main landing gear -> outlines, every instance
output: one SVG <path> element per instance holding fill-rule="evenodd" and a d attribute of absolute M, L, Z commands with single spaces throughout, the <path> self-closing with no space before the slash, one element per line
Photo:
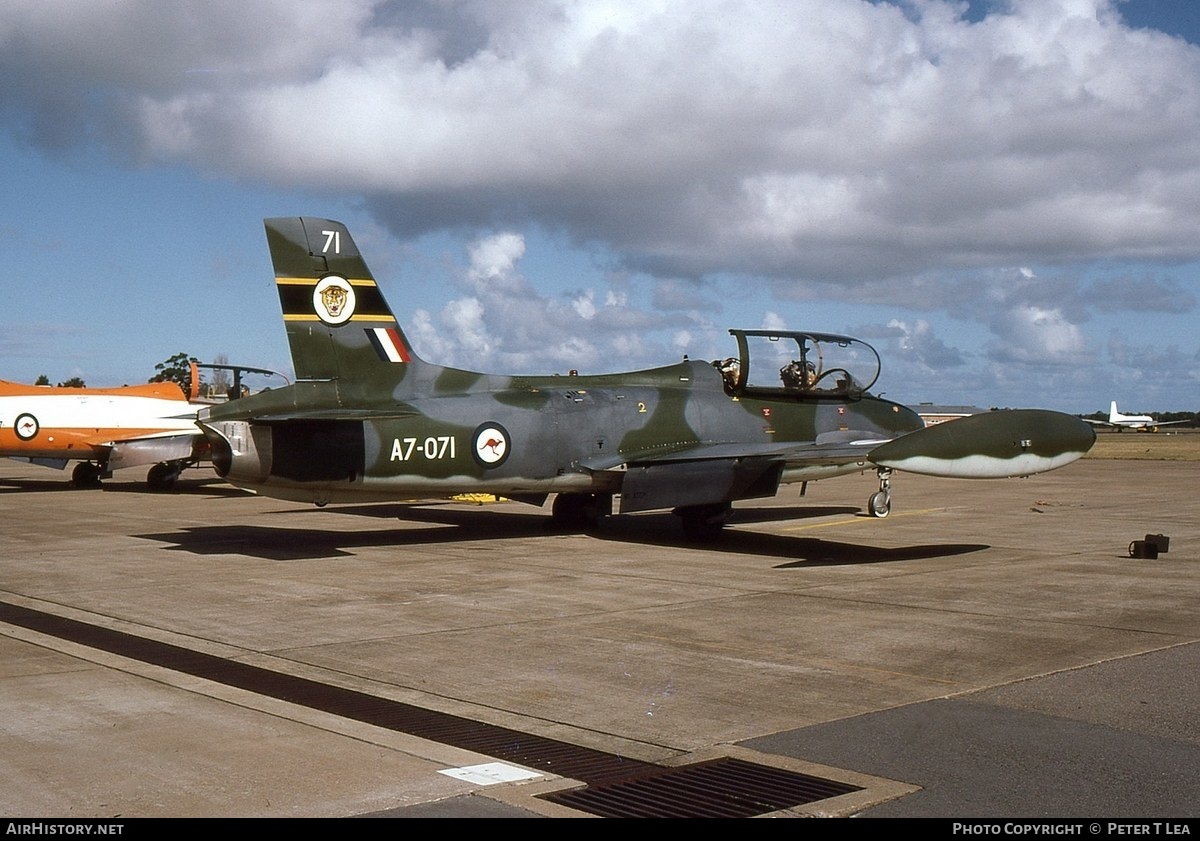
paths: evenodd
<path fill-rule="evenodd" d="M 73 468 L 71 481 L 74 487 L 81 488 L 95 488 L 100 486 L 101 479 L 105 476 L 105 472 L 100 465 L 90 462 L 80 462 Z"/>
<path fill-rule="evenodd" d="M 730 502 L 705 505 L 687 506 L 674 509 L 673 513 L 681 518 L 684 537 L 690 541 L 697 542 L 712 540 L 719 536 L 727 522 L 732 507 Z"/>
<path fill-rule="evenodd" d="M 600 519 L 611 514 L 612 508 L 612 495 L 604 494 L 560 493 L 555 497 L 552 507 L 552 523 L 558 529 L 570 531 L 593 531 L 598 527 Z"/>
<path fill-rule="evenodd" d="M 177 480 L 188 463 L 183 461 L 159 462 L 151 467 L 147 475 L 147 485 L 151 490 L 160 491 L 168 491 L 174 488 Z"/>
<path fill-rule="evenodd" d="M 177 480 L 185 468 L 193 465 L 197 462 L 185 460 L 176 460 L 154 464 L 148 472 L 146 480 L 148 488 L 157 491 L 168 491 L 174 488 Z M 97 488 L 101 486 L 101 479 L 111 478 L 112 473 L 103 465 L 92 462 L 80 462 L 73 468 L 71 482 L 75 488 Z"/>
<path fill-rule="evenodd" d="M 891 503 L 890 496 L 890 481 L 893 470 L 890 468 L 880 467 L 877 471 L 879 479 L 879 490 L 870 497 L 868 503 L 868 510 L 871 516 L 878 518 L 887 517 L 890 512 Z"/>

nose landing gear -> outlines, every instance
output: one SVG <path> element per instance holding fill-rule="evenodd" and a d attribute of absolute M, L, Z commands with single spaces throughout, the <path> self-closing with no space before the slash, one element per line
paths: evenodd
<path fill-rule="evenodd" d="M 891 503 L 890 496 L 890 481 L 893 470 L 890 468 L 880 467 L 877 471 L 879 479 L 879 490 L 870 497 L 868 503 L 868 510 L 873 517 L 880 518 L 887 517 L 890 512 Z"/>

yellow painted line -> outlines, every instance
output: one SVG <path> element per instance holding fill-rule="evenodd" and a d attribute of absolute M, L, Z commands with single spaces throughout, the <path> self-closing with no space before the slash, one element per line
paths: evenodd
<path fill-rule="evenodd" d="M 861 524 L 867 522 L 875 522 L 881 519 L 893 519 L 903 517 L 922 515 L 950 510 L 946 507 L 923 509 L 891 514 L 886 518 L 864 517 L 858 517 L 800 526 L 788 527 L 782 530 L 789 532 L 811 530 L 844 525 Z"/>

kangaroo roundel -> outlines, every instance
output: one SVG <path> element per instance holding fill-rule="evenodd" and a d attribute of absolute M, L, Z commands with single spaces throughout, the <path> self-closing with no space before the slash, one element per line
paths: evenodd
<path fill-rule="evenodd" d="M 24 441 L 29 441 L 36 437 L 40 429 L 39 421 L 32 414 L 26 413 L 22 413 L 16 417 L 14 425 L 14 430 L 18 438 Z"/>
<path fill-rule="evenodd" d="M 349 320 L 354 312 L 356 300 L 354 290 L 346 279 L 336 275 L 329 275 L 318 282 L 313 293 L 313 304 L 315 312 L 322 321 L 331 325 L 339 325 Z"/>
<path fill-rule="evenodd" d="M 509 437 L 507 431 L 499 423 L 489 422 L 481 425 L 474 431 L 472 451 L 474 458 L 479 465 L 485 468 L 494 468 L 500 466 L 507 459 L 509 451 Z"/>

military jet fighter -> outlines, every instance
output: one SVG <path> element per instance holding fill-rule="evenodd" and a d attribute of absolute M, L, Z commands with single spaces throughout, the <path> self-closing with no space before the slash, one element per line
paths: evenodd
<path fill-rule="evenodd" d="M 875 470 L 880 485 L 867 504 L 871 514 L 881 518 L 890 512 L 893 469 L 950 477 L 1010 477 L 1049 471 L 1079 459 L 1095 442 L 1093 429 L 1074 416 L 1043 410 L 1007 410 L 986 413 L 927 428 L 913 410 L 869 393 L 879 373 L 879 357 L 871 346 L 847 336 L 799 331 L 731 330 L 738 355 L 710 363 L 688 360 L 652 370 L 587 376 L 504 376 L 443 367 L 418 358 L 344 225 L 331 220 L 293 217 L 264 220 L 296 377 L 293 385 L 200 410 L 199 422 L 211 444 L 214 468 L 232 484 L 268 496 L 316 503 L 393 500 L 485 492 L 541 506 L 554 493 L 552 516 L 557 523 L 585 527 L 613 513 L 613 499 L 619 497 L 619 513 L 669 509 L 681 517 L 685 535 L 701 539 L 719 533 L 734 501 L 774 496 L 780 485 Z"/>

